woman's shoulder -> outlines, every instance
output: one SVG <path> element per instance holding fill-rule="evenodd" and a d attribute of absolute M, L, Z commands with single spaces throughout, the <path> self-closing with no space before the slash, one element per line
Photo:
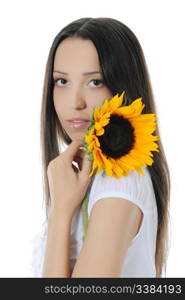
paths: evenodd
<path fill-rule="evenodd" d="M 137 205 L 143 210 L 147 211 L 152 209 L 155 203 L 155 196 L 152 182 L 151 178 L 150 173 L 147 167 L 141 167 L 144 173 L 141 174 L 135 170 L 130 170 L 127 176 L 123 176 L 118 179 L 117 178 L 108 176 L 103 170 L 96 175 L 93 182 L 89 195 L 89 208 L 88 206 L 89 213 L 93 206 L 96 201 L 102 198 L 109 197 L 118 197 L 123 198 L 129 200 L 133 202 Z"/>

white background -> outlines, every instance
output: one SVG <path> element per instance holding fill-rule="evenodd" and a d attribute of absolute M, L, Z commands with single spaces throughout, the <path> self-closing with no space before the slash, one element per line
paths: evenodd
<path fill-rule="evenodd" d="M 171 173 L 172 186 L 170 211 L 171 215 L 171 246 L 168 260 L 167 277 L 185 277 L 185 262 L 184 258 L 185 248 L 184 236 L 185 220 L 184 172 L 185 162 L 184 156 L 185 150 L 184 136 L 185 106 L 184 86 L 185 54 L 184 29 L 185 27 L 183 1 L 156 0 L 152 1 L 143 0 L 137 1 L 79 1 L 30 1 L 1 1 L 0 10 L 0 85 L 1 89 L 0 106 L 0 140 L 1 144 L 0 151 L 0 253 L 0 277 L 30 277 L 29 265 L 32 251 L 30 242 L 32 238 L 40 229 L 41 224 L 44 219 L 44 210 L 42 204 L 41 154 L 40 147 L 40 114 L 43 83 L 46 61 L 53 39 L 60 30 L 69 23 L 82 17 L 111 17 L 119 20 L 127 25 L 137 36 L 143 49 L 149 70 L 158 113 L 161 138 L 164 146 Z"/>

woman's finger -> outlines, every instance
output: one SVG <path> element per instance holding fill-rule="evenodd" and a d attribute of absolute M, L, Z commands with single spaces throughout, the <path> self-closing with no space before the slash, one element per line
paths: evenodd
<path fill-rule="evenodd" d="M 72 163 L 72 167 L 76 174 L 77 173 L 79 172 L 78 168 L 73 164 L 75 163 Z"/>
<path fill-rule="evenodd" d="M 71 142 L 71 143 L 68 147 L 65 152 L 65 155 L 68 160 L 73 161 L 73 160 L 77 153 L 81 145 L 82 147 L 83 145 L 83 140 L 75 140 Z"/>
<path fill-rule="evenodd" d="M 74 160 L 78 165 L 79 170 L 81 170 L 82 157 L 78 157 L 80 156 L 76 157 L 75 156 Z"/>
<path fill-rule="evenodd" d="M 83 176 L 83 178 L 86 177 L 84 178 L 89 178 L 89 175 L 91 171 L 92 167 L 92 162 L 87 154 L 86 154 L 83 156 L 81 169 L 80 176 Z"/>

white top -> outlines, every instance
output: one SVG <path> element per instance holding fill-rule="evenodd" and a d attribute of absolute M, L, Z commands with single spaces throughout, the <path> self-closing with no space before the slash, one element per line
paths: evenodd
<path fill-rule="evenodd" d="M 90 217 L 91 210 L 96 201 L 104 197 L 117 197 L 129 200 L 138 206 L 143 211 L 143 219 L 139 231 L 132 241 L 127 251 L 122 268 L 121 273 L 119 277 L 124 277 L 128 278 L 135 277 L 156 277 L 155 256 L 157 229 L 157 218 L 158 220 L 156 201 L 154 190 L 149 171 L 148 171 L 147 167 L 142 167 L 144 174 L 143 176 L 136 171 L 130 170 L 129 174 L 118 179 L 117 178 L 108 176 L 103 170 L 93 178 L 94 180 L 90 189 L 88 208 L 88 217 Z M 31 266 L 33 277 L 42 277 L 42 269 L 44 257 L 44 252 L 46 243 L 47 229 L 47 221 L 45 221 L 42 226 L 42 230 L 32 239 L 33 247 Z M 82 236 L 83 238 L 82 208 L 80 207 L 73 217 L 71 227 L 71 240 L 70 267 L 72 271 L 76 261 L 83 244 Z"/>

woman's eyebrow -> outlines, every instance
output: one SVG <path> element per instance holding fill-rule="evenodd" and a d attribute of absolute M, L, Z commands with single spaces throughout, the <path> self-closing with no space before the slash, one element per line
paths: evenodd
<path fill-rule="evenodd" d="M 98 71 L 94 71 L 90 72 L 86 72 L 81 75 L 87 75 L 98 74 L 96 73 L 102 74 L 102 72 Z M 68 73 L 57 70 L 54 70 L 53 73 L 58 73 L 66 75 L 68 75 Z"/>

